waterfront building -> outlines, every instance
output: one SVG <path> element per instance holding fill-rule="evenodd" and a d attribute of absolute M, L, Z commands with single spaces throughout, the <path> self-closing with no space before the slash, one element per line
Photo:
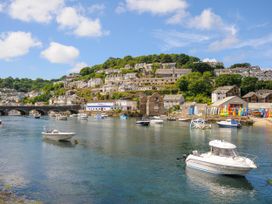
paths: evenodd
<path fill-rule="evenodd" d="M 246 108 L 248 107 L 248 103 L 244 100 L 237 96 L 229 96 L 231 97 L 227 97 L 223 99 L 219 100 L 215 102 L 210 106 L 215 107 L 219 108 L 220 107 L 229 109 L 238 108 Z"/>
<path fill-rule="evenodd" d="M 91 102 L 86 104 L 86 111 L 103 112 L 111 111 L 115 110 L 130 111 L 136 111 L 137 109 L 137 103 L 136 101 L 128 100 L 117 100 L 113 101 L 97 101 Z"/>
<path fill-rule="evenodd" d="M 178 95 L 165 95 L 163 99 L 164 101 L 164 107 L 167 111 L 168 110 L 173 107 L 176 106 L 180 106 L 185 102 L 184 97 L 180 94 L 176 94 Z"/>
<path fill-rule="evenodd" d="M 163 98 L 160 94 L 156 93 L 154 93 L 150 96 L 146 96 L 144 95 L 140 96 L 140 112 L 142 115 L 153 116 L 158 116 L 164 114 L 165 110 L 164 109 L 164 102 Z"/>
<path fill-rule="evenodd" d="M 86 104 L 86 111 L 112 111 L 114 108 L 114 102 L 112 101 L 100 101 L 96 102 L 91 102 Z"/>
<path fill-rule="evenodd" d="M 215 90 L 212 93 L 212 103 L 217 102 L 215 101 L 221 100 L 227 97 L 232 96 L 240 96 L 240 89 L 235 85 L 231 86 L 225 86 L 219 87 Z"/>
<path fill-rule="evenodd" d="M 246 101 L 252 103 L 272 103 L 272 90 L 268 90 L 264 89 L 265 90 L 259 90 L 255 92 L 250 92 L 243 96 L 242 98 Z"/>

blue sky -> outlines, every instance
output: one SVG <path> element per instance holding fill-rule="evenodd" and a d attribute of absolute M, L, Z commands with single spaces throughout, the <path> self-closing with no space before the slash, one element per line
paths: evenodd
<path fill-rule="evenodd" d="M 201 59 L 222 61 L 227 66 L 235 63 L 246 62 L 266 68 L 272 67 L 272 15 L 270 10 L 272 6 L 271 0 L 185 0 L 74 0 L 0 0 L 0 77 L 22 77 L 35 78 L 40 77 L 49 79 L 58 78 L 70 72 L 78 70 L 84 66 L 102 63 L 109 57 L 122 57 L 128 55 L 137 56 L 141 55 L 165 53 L 184 53 L 195 56 Z"/>

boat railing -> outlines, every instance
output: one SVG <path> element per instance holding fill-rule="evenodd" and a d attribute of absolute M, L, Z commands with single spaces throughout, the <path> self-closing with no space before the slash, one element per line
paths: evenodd
<path fill-rule="evenodd" d="M 240 152 L 239 151 L 238 156 L 245 157 L 250 159 L 254 162 L 259 158 L 255 155 L 247 153 Z"/>

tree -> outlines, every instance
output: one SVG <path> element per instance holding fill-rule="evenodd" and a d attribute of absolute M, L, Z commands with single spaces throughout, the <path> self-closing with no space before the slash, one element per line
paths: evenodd
<path fill-rule="evenodd" d="M 249 63 L 237 63 L 232 65 L 231 64 L 230 68 L 243 67 L 249 67 L 252 65 Z"/>
<path fill-rule="evenodd" d="M 198 62 L 200 63 L 193 63 L 191 69 L 192 67 L 192 72 L 198 72 L 203 73 L 208 71 L 213 72 L 214 70 L 214 68 L 208 64 L 206 63 Z"/>
<path fill-rule="evenodd" d="M 258 78 L 254 77 L 244 77 L 242 80 L 241 87 L 241 91 L 242 95 L 243 95 L 249 92 L 254 91 L 255 91 L 256 87 L 256 84 L 258 80 Z"/>
<path fill-rule="evenodd" d="M 216 87 L 224 86 L 229 85 L 238 85 L 236 86 L 240 87 L 242 80 L 242 76 L 238 74 L 221 74 L 223 75 L 219 75 L 215 80 L 215 83 Z"/>
<path fill-rule="evenodd" d="M 80 75 L 83 76 L 89 75 L 94 72 L 94 69 L 93 69 L 89 67 L 84 67 L 86 68 L 82 68 L 80 71 Z"/>

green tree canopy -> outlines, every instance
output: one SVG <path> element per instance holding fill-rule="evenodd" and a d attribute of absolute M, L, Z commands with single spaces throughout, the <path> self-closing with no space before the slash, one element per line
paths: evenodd
<path fill-rule="evenodd" d="M 238 85 L 236 86 L 240 87 L 242 80 L 242 76 L 238 74 L 223 74 L 219 76 L 215 79 L 215 86 L 217 87 L 229 85 Z"/>
<path fill-rule="evenodd" d="M 237 63 L 232 65 L 231 64 L 230 68 L 243 67 L 249 67 L 252 65 L 249 63 Z"/>
<path fill-rule="evenodd" d="M 242 80 L 241 87 L 241 91 L 242 95 L 243 95 L 249 92 L 254 91 L 256 90 L 256 86 L 258 79 L 259 78 L 253 77 L 244 77 Z"/>

